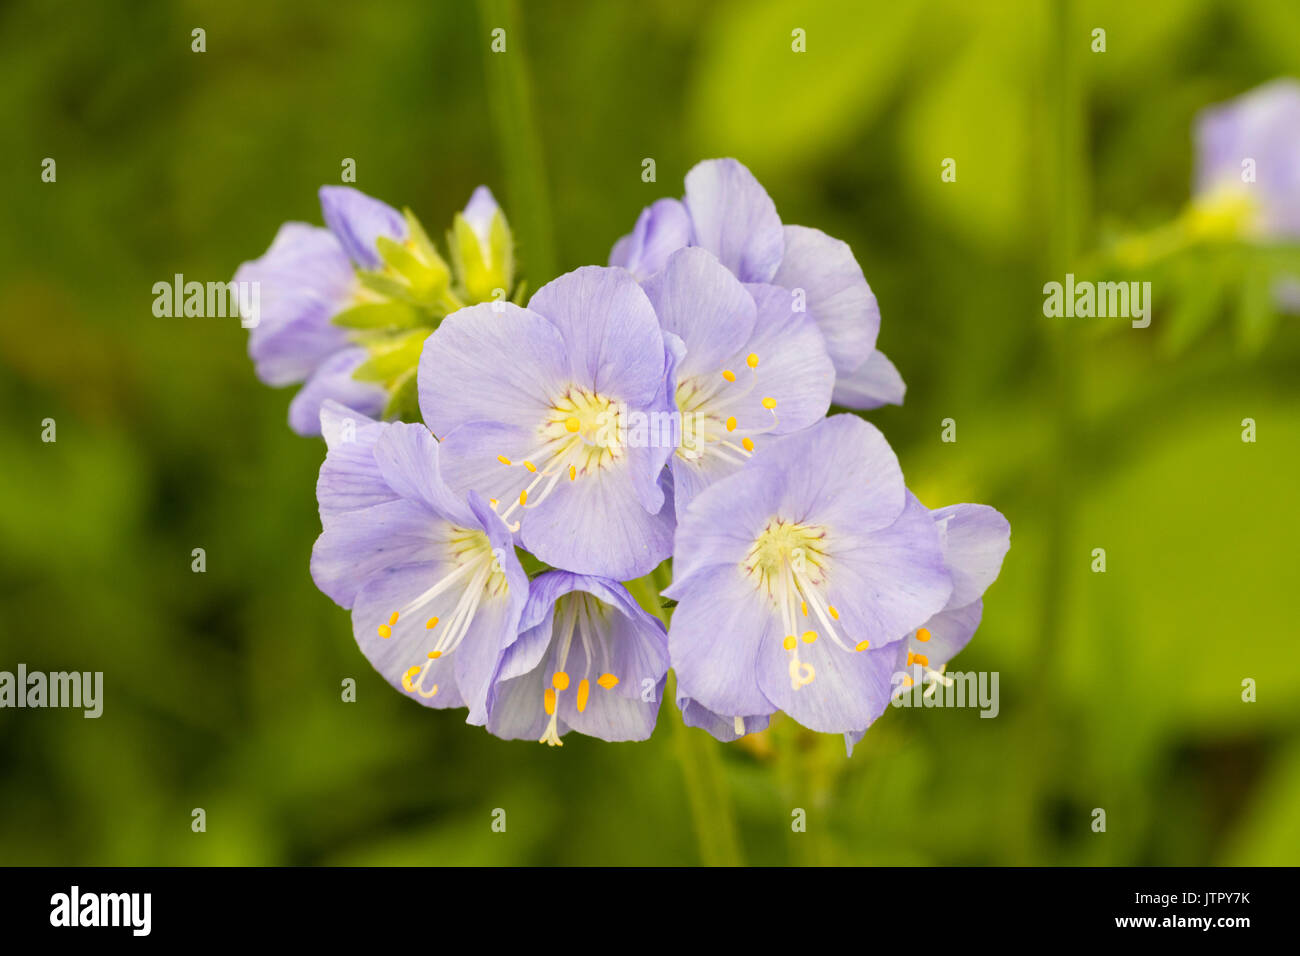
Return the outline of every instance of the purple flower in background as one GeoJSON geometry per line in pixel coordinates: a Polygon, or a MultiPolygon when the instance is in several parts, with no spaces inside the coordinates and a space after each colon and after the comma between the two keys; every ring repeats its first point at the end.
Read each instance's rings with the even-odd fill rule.
{"type": "Polygon", "coordinates": [[[811,227],[783,226],[771,198],[747,168],[733,158],[699,162],[685,177],[685,199],[661,199],[642,212],[632,233],[615,243],[609,264],[626,268],[643,281],[663,269],[673,251],[686,245],[699,246],[713,254],[744,283],[768,283],[788,289],[818,324],[836,371],[835,403],[861,409],[901,403],[905,388],[897,370],[875,347],[881,319],[877,302],[849,246],[811,227]]]}
{"type": "Polygon", "coordinates": [[[674,583],[663,593],[678,600],[668,637],[680,695],[723,718],[768,714],[780,709],[811,730],[842,733],[867,727],[889,703],[891,669],[878,666],[878,652],[899,653],[890,647],[945,607],[954,587],[943,561],[939,531],[929,512],[906,490],[897,458],[877,429],[853,415],[838,415],[774,442],[768,453],[701,492],[680,519],[674,552],[674,583]]]}
{"type": "Polygon", "coordinates": [[[644,740],[650,736],[655,725],[668,665],[667,636],[661,623],[643,610],[621,584],[607,579],[552,570],[535,578],[520,622],[518,639],[505,650],[494,678],[486,729],[504,739],[529,738],[557,747],[568,729],[608,741],[644,740]]]}
{"type": "Polygon", "coordinates": [[[320,421],[328,449],[317,487],[323,530],[312,551],[311,572],[318,587],[339,605],[352,611],[354,635],[364,654],[389,683],[428,707],[469,707],[468,722],[484,724],[491,677],[504,647],[514,639],[529,585],[503,522],[473,493],[467,502],[452,492],[442,479],[440,446],[424,425],[374,422],[334,402],[324,402],[320,421]]]}
{"type": "Polygon", "coordinates": [[[1248,202],[1247,232],[1262,239],[1300,238],[1300,82],[1282,78],[1255,89],[1229,102],[1205,109],[1197,118],[1195,190],[1199,202],[1212,204],[1242,200],[1248,202]]]}
{"type": "Polygon", "coordinates": [[[525,309],[506,302],[473,306],[451,314],[429,338],[421,356],[418,377],[420,404],[426,422],[443,440],[443,467],[452,488],[482,493],[519,534],[525,547],[546,563],[579,573],[628,580],[647,573],[671,552],[673,515],[660,480],[673,443],[628,440],[650,416],[669,416],[672,402],[665,389],[671,361],[652,304],[625,270],[591,266],[563,275],[539,289],[525,309]]]}
{"type": "Polygon", "coordinates": [[[671,461],[676,510],[680,514],[699,491],[742,466],[769,437],[797,431],[823,418],[829,406],[835,373],[816,325],[806,313],[792,312],[787,291],[765,284],[742,285],[713,255],[699,248],[683,248],[672,254],[662,269],[642,285],[665,331],[679,338],[685,349],[670,377],[669,387],[679,414],[680,438],[671,461]]]}
{"type": "MultiPolygon", "coordinates": [[[[996,579],[1010,544],[1010,527],[1005,517],[992,507],[975,504],[956,504],[932,511],[931,515],[939,531],[945,564],[952,580],[953,590],[944,608],[915,630],[908,633],[902,645],[891,645],[900,651],[895,660],[880,659],[881,667],[888,668],[891,683],[901,674],[901,684],[894,689],[896,695],[920,683],[930,684],[926,694],[932,694],[937,684],[951,684],[953,680],[944,676],[947,663],[969,643],[980,623],[983,594],[996,579]]],[[[864,735],[866,727],[845,735],[849,752],[864,735]]]]}
{"type": "Polygon", "coordinates": [[[251,329],[248,348],[259,378],[271,386],[307,383],[290,405],[289,422],[294,431],[303,435],[319,435],[321,402],[332,398],[366,416],[378,414],[384,406],[387,392],[377,384],[353,380],[352,373],[367,357],[366,350],[351,343],[346,330],[332,323],[335,316],[364,300],[355,268],[374,269],[381,264],[375,245],[378,236],[403,239],[407,229],[400,214],[385,204],[348,187],[324,187],[319,191],[327,230],[296,222],[283,224],[267,252],[261,258],[241,264],[234,277],[237,283],[258,283],[260,300],[259,323],[251,329]]]}

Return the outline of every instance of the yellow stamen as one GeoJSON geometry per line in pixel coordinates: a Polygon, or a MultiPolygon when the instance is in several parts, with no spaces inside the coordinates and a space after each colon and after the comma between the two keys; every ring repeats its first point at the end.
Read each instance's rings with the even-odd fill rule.
{"type": "Polygon", "coordinates": [[[429,651],[427,657],[432,660],[435,660],[441,657],[442,652],[437,650],[429,651]]]}
{"type": "Polygon", "coordinates": [[[828,606],[828,610],[834,619],[839,620],[839,615],[838,610],[833,606],[828,606]]]}
{"type": "Polygon", "coordinates": [[[916,633],[916,639],[920,642],[929,642],[931,635],[927,628],[919,628],[916,633]]]}
{"type": "Polygon", "coordinates": [[[736,379],[735,373],[728,369],[722,372],[724,379],[729,382],[734,382],[736,379]]]}
{"type": "Polygon", "coordinates": [[[490,498],[489,501],[490,506],[495,510],[499,503],[499,500],[495,498],[490,498]]]}
{"type": "Polygon", "coordinates": [[[418,665],[414,665],[407,670],[402,676],[401,681],[403,688],[412,693],[415,689],[411,683],[413,676],[419,673],[421,669],[418,665]]]}
{"type": "Polygon", "coordinates": [[[742,439],[742,444],[745,450],[753,452],[754,447],[754,443],[751,437],[746,437],[742,439]]]}
{"type": "Polygon", "coordinates": [[[788,650],[793,650],[798,642],[794,635],[787,635],[783,641],[784,648],[788,650]]]}
{"type": "Polygon", "coordinates": [[[759,358],[756,353],[751,353],[747,356],[746,363],[750,369],[755,369],[759,363],[759,358]]]}
{"type": "Polygon", "coordinates": [[[802,616],[808,616],[808,609],[806,601],[802,601],[801,606],[802,616]]]}
{"type": "Polygon", "coordinates": [[[737,420],[733,415],[727,418],[725,425],[727,431],[730,432],[735,430],[737,426],[737,420]]]}
{"type": "Polygon", "coordinates": [[[501,455],[497,455],[498,459],[502,464],[509,466],[512,465],[511,460],[505,456],[501,455]]]}
{"type": "Polygon", "coordinates": [[[768,410],[775,410],[777,403],[775,399],[771,397],[764,397],[761,403],[764,408],[768,410]]]}
{"type": "Polygon", "coordinates": [[[909,676],[905,676],[902,685],[904,687],[911,687],[914,683],[913,679],[909,676]]]}
{"type": "Polygon", "coordinates": [[[611,689],[619,683],[619,678],[611,673],[604,673],[597,679],[597,683],[602,687],[606,689],[611,689]]]}
{"type": "Polygon", "coordinates": [[[554,688],[559,691],[567,689],[569,682],[569,678],[566,672],[562,671],[558,671],[553,674],[552,681],[554,688]]]}
{"type": "Polygon", "coordinates": [[[530,461],[525,460],[524,463],[525,468],[531,473],[535,473],[537,470],[536,466],[530,461]]]}
{"type": "Polygon", "coordinates": [[[555,714],[556,700],[556,692],[551,688],[546,688],[544,694],[544,710],[548,716],[555,714]]]}
{"type": "Polygon", "coordinates": [[[869,649],[869,640],[862,640],[856,645],[855,650],[860,652],[869,649]]]}
{"type": "Polygon", "coordinates": [[[929,663],[927,655],[915,654],[909,651],[908,654],[908,665],[912,665],[914,663],[919,664],[922,666],[928,666],[929,663]]]}
{"type": "Polygon", "coordinates": [[[377,630],[379,636],[384,639],[390,638],[392,633],[390,625],[380,625],[377,630]]]}
{"type": "Polygon", "coordinates": [[[576,433],[581,429],[581,424],[578,418],[574,417],[570,417],[565,420],[565,428],[570,433],[576,433]]]}
{"type": "Polygon", "coordinates": [[[440,620],[439,616],[434,616],[429,619],[426,623],[426,629],[432,629],[436,627],[440,620]]]}
{"type": "Polygon", "coordinates": [[[399,618],[399,612],[393,612],[390,617],[388,624],[392,626],[396,624],[399,618]]]}
{"type": "Polygon", "coordinates": [[[569,469],[569,476],[571,481],[576,480],[576,466],[570,464],[569,469]]]}
{"type": "Polygon", "coordinates": [[[810,630],[803,633],[802,638],[805,643],[812,644],[817,638],[817,632],[810,630]]]}
{"type": "Polygon", "coordinates": [[[526,489],[520,492],[519,500],[519,504],[522,506],[526,504],[527,498],[528,493],[526,489]]]}
{"type": "Polygon", "coordinates": [[[584,712],[587,704],[589,693],[589,683],[587,679],[582,679],[578,685],[576,701],[576,706],[579,713],[584,712]]]}

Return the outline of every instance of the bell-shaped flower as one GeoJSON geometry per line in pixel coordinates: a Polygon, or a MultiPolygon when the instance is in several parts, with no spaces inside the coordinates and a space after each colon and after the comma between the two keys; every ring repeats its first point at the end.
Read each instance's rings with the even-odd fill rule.
{"type": "Polygon", "coordinates": [[[317,487],[323,529],[312,552],[311,571],[317,586],[340,606],[351,609],[355,639],[373,666],[393,686],[424,705],[437,708],[469,707],[468,722],[485,723],[490,682],[503,649],[515,638],[529,585],[504,523],[478,496],[459,497],[443,481],[441,448],[425,425],[375,422],[329,400],[322,409],[321,422],[328,449],[317,487]]]}
{"type": "Polygon", "coordinates": [[[531,591],[520,622],[518,639],[505,650],[494,680],[487,730],[504,739],[531,739],[557,747],[568,730],[610,741],[645,740],[655,726],[668,665],[667,639],[662,623],[644,611],[621,584],[607,579],[555,570],[543,573],[531,582],[531,591]]]}

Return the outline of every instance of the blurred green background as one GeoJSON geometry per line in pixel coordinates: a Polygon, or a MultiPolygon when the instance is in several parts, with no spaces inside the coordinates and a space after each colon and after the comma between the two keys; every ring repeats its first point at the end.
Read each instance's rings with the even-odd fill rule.
{"type": "Polygon", "coordinates": [[[0,6],[0,109],[5,221],[0,241],[0,670],[103,670],[104,717],[86,721],[77,710],[0,710],[0,864],[690,864],[694,863],[1293,864],[1300,862],[1300,656],[1295,625],[1300,336],[1295,319],[1274,321],[1266,341],[1243,341],[1226,313],[1177,349],[1158,286],[1153,324],[1043,318],[1041,285],[1081,266],[1109,228],[1150,227],[1175,215],[1188,198],[1194,113],[1277,76],[1300,74],[1300,8],[1291,0],[1020,2],[525,2],[513,10],[494,3],[81,3],[15,0],[0,6]],[[153,317],[154,281],[227,279],[290,219],[320,223],[315,191],[354,157],[360,189],[417,213],[436,236],[480,181],[493,187],[520,233],[522,269],[535,289],[539,261],[563,270],[598,261],[652,199],[681,193],[683,175],[697,159],[726,154],[745,161],[772,194],[784,221],[816,226],[851,243],[883,307],[882,345],[910,385],[906,405],[869,414],[897,448],[910,484],[928,505],[986,501],[1011,519],[1013,545],[975,640],[953,667],[1001,672],[1001,714],[989,721],[972,710],[889,710],[847,761],[839,738],[816,737],[779,718],[762,737],[726,746],[680,726],[669,705],[651,742],[615,745],[570,735],[563,750],[494,739],[453,712],[429,712],[390,690],[354,647],[348,615],[315,590],[306,565],[319,525],[313,487],[324,447],[287,430],[289,397],[256,381],[236,320],[153,317]],[[508,23],[508,66],[527,82],[517,87],[488,52],[490,28],[508,23]],[[57,159],[57,183],[40,182],[42,158],[57,159]],[[808,833],[791,833],[793,808],[808,811],[808,833]],[[792,29],[807,30],[807,53],[790,52],[792,29]],[[942,419],[956,419],[958,442],[940,442],[942,419]],[[57,419],[57,444],[39,439],[44,418],[57,419]],[[958,181],[941,183],[940,163],[955,157],[958,181]],[[1258,442],[1240,441],[1244,417],[1258,422],[1258,442]],[[1096,547],[1107,549],[1107,573],[1089,571],[1096,547]],[[193,28],[206,29],[207,52],[190,52],[193,28]],[[1107,53],[1090,52],[1095,27],[1107,30],[1107,53]],[[207,573],[190,571],[195,547],[207,549],[207,573]],[[1242,679],[1258,682],[1258,702],[1241,701],[1242,679]],[[643,158],[656,159],[658,182],[641,181],[643,158]],[[207,832],[190,831],[194,807],[206,809],[207,832]],[[1092,832],[1092,809],[1106,809],[1107,833],[1092,832]],[[357,702],[341,701],[343,679],[356,678],[357,702]],[[506,833],[491,831],[493,809],[507,811],[506,833]]]}

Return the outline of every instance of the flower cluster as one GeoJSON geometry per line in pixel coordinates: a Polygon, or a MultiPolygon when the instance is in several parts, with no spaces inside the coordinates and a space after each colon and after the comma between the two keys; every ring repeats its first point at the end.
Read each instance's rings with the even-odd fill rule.
{"type": "Polygon", "coordinates": [[[240,277],[263,282],[263,320],[249,342],[259,375],[274,385],[305,381],[289,412],[295,431],[322,434],[328,446],[317,487],[323,529],[312,553],[312,577],[324,593],[351,613],[356,641],[376,669],[400,692],[431,708],[460,707],[494,735],[558,744],[569,730],[612,741],[645,739],[652,733],[670,665],[684,720],[726,741],[760,730],[778,709],[810,729],[859,737],[883,711],[907,667],[935,678],[972,636],[1009,543],[1009,525],[994,509],[972,504],[930,511],[906,488],[898,459],[878,429],[852,413],[828,414],[832,403],[859,410],[902,401],[904,383],[875,345],[881,313],[850,247],[813,228],[783,224],[769,195],[736,160],[709,160],[687,174],[684,198],[655,201],[613,249],[609,266],[580,267],[541,286],[527,301],[515,291],[511,233],[489,192],[480,188],[448,234],[449,266],[412,217],[346,188],[321,190],[326,230],[288,223],[262,259],[241,266],[240,277]]]}

